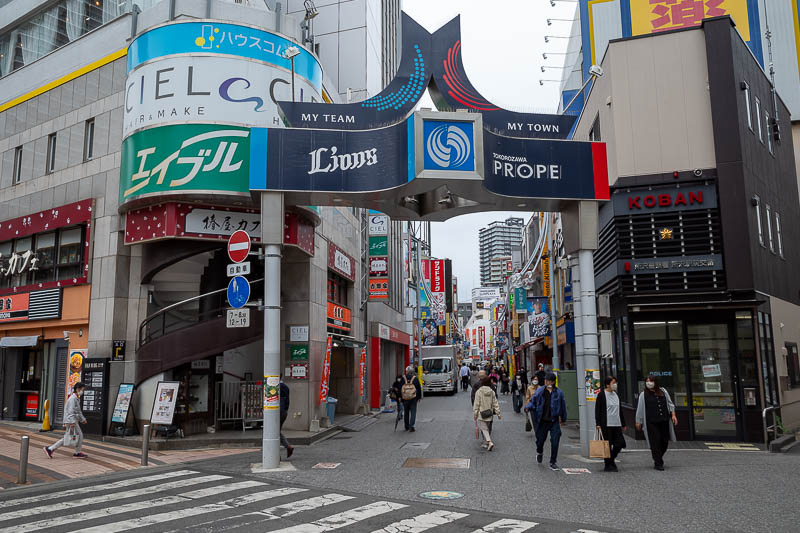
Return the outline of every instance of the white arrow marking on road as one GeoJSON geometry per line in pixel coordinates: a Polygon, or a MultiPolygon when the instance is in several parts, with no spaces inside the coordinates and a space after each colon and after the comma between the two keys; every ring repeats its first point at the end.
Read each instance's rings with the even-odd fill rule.
{"type": "MultiPolygon", "coordinates": [[[[208,482],[229,479],[230,476],[214,475],[179,480],[150,487],[145,487],[138,489],[113,493],[109,493],[99,496],[86,498],[78,500],[68,500],[37,507],[16,510],[0,515],[0,521],[4,521],[67,509],[71,509],[140,496],[198,484],[208,482]]],[[[55,497],[61,497],[57,493],[55,497]]]]}
{"type": "Polygon", "coordinates": [[[436,511],[430,513],[424,514],[408,519],[396,522],[378,530],[373,531],[372,533],[420,533],[429,529],[435,527],[449,523],[469,515],[465,513],[459,513],[447,511],[436,511]]]}
{"type": "Polygon", "coordinates": [[[498,532],[507,533],[522,533],[539,525],[538,523],[511,519],[502,519],[475,531],[472,533],[494,533],[498,532]]]}
{"type": "MultiPolygon", "coordinates": [[[[285,487],[246,495],[215,503],[126,520],[109,524],[100,525],[80,530],[73,533],[113,533],[167,522],[209,513],[223,511],[261,501],[290,495],[309,490],[301,488],[285,487]]],[[[233,484],[228,486],[216,487],[216,494],[227,492],[237,489],[228,488],[238,484],[233,484]]],[[[184,498],[180,499],[185,502],[191,500],[184,498]]]]}
{"type": "MultiPolygon", "coordinates": [[[[99,491],[106,491],[152,481],[157,481],[165,479],[170,479],[191,474],[196,474],[197,472],[189,470],[181,470],[179,471],[169,472],[162,474],[133,478],[106,484],[95,485],[62,491],[48,496],[49,499],[59,499],[99,491]]],[[[0,503],[0,508],[26,504],[29,503],[41,503],[45,496],[41,495],[28,497],[11,500],[0,503]]]]}
{"type": "Polygon", "coordinates": [[[266,509],[259,514],[265,515],[265,520],[272,520],[289,516],[299,513],[315,509],[353,499],[353,497],[333,493],[276,506],[266,509]]]}
{"type": "Polygon", "coordinates": [[[310,523],[298,525],[278,530],[272,533],[316,533],[338,529],[350,526],[360,521],[380,515],[389,512],[407,507],[407,505],[391,502],[381,501],[370,504],[314,521],[310,523]]]}

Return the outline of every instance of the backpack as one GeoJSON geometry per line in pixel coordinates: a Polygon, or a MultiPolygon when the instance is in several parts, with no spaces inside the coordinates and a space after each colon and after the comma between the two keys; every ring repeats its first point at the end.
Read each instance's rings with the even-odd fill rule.
{"type": "Polygon", "coordinates": [[[404,378],[404,383],[401,389],[402,400],[412,400],[416,398],[417,393],[416,388],[413,383],[413,377],[411,383],[405,375],[404,378]]]}

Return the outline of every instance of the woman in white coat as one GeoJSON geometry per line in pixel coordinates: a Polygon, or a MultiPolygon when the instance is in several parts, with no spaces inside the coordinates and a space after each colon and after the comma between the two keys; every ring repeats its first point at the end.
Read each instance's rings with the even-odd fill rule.
{"type": "Polygon", "coordinates": [[[473,405],[473,410],[474,418],[485,442],[481,445],[490,451],[494,448],[494,444],[491,438],[491,425],[495,414],[501,419],[500,407],[495,393],[491,386],[491,378],[484,377],[479,388],[476,393],[473,405]]]}
{"type": "Polygon", "coordinates": [[[670,441],[676,441],[674,429],[678,422],[675,412],[675,407],[666,389],[659,387],[656,376],[651,375],[646,378],[644,391],[639,395],[635,421],[637,430],[643,430],[651,452],[656,470],[664,470],[663,456],[667,450],[670,441]]]}

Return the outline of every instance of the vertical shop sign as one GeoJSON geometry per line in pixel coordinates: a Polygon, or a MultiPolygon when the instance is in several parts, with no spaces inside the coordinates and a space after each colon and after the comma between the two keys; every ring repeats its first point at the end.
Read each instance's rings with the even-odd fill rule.
{"type": "Polygon", "coordinates": [[[332,345],[332,337],[328,335],[325,354],[322,367],[322,375],[320,385],[320,389],[319,402],[320,404],[324,403],[327,399],[329,389],[330,369],[330,364],[332,345]]]}
{"type": "Polygon", "coordinates": [[[360,397],[363,398],[364,396],[365,385],[366,369],[366,348],[362,348],[361,352],[360,367],[360,397]]]}
{"type": "Polygon", "coordinates": [[[479,344],[484,354],[485,356],[486,354],[485,331],[485,328],[481,325],[478,329],[479,339],[479,344]]]}

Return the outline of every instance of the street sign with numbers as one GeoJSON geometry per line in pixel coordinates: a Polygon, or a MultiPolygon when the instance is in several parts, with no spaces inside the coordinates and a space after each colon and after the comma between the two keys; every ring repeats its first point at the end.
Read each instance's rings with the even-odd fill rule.
{"type": "Polygon", "coordinates": [[[248,260],[247,262],[237,263],[227,265],[227,276],[231,277],[251,274],[251,264],[248,260]]]}
{"type": "Polygon", "coordinates": [[[243,309],[232,309],[227,310],[226,325],[227,328],[231,328],[250,327],[250,311],[248,307],[243,309]]]}

